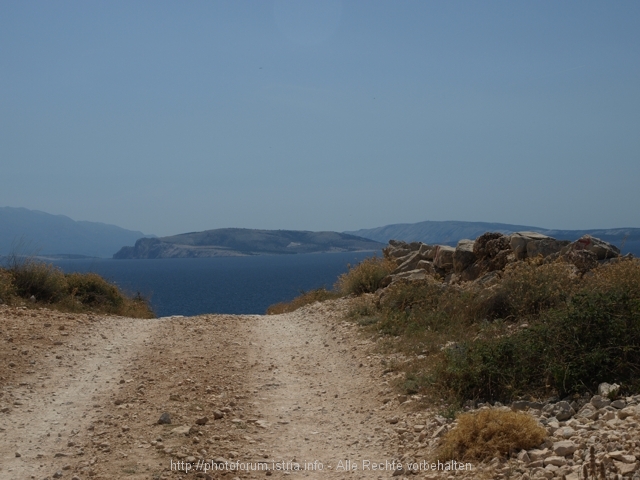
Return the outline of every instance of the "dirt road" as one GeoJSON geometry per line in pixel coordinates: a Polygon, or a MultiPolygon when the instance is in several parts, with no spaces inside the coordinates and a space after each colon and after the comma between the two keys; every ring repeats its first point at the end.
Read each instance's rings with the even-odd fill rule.
{"type": "MultiPolygon", "coordinates": [[[[343,320],[347,300],[339,300],[306,307],[290,314],[271,316],[206,315],[145,320],[62,314],[46,310],[0,307],[0,479],[57,478],[79,479],[242,478],[283,477],[328,478],[391,478],[397,461],[415,463],[423,460],[442,419],[414,406],[415,402],[392,393],[393,373],[385,369],[381,355],[375,352],[373,341],[360,335],[357,327],[343,320]],[[171,423],[158,423],[161,416],[171,423]]],[[[422,471],[416,478],[448,478],[422,471]]]]}

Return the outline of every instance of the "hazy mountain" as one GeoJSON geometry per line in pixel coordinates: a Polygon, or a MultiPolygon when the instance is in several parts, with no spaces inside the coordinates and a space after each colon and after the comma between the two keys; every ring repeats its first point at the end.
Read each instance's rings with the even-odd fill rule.
{"type": "Polygon", "coordinates": [[[631,252],[640,257],[640,228],[593,229],[589,230],[552,230],[538,227],[497,223],[452,221],[426,221],[412,224],[395,224],[376,228],[345,232],[346,233],[371,239],[379,242],[386,243],[391,239],[407,241],[419,241],[430,244],[440,244],[455,245],[460,239],[474,239],[483,233],[491,231],[507,234],[519,231],[535,231],[562,240],[575,240],[586,234],[599,238],[620,247],[623,253],[631,252]]]}
{"type": "Polygon", "coordinates": [[[65,215],[54,215],[24,208],[0,207],[0,255],[6,255],[18,249],[17,253],[25,254],[50,255],[62,254],[67,255],[81,255],[99,257],[110,257],[119,250],[122,245],[129,244],[144,236],[142,232],[128,230],[112,225],[97,222],[75,221],[65,215]]]}
{"type": "Polygon", "coordinates": [[[118,259],[181,258],[192,258],[265,254],[283,254],[379,250],[385,245],[372,240],[342,233],[277,230],[261,230],[229,228],[203,231],[158,238],[143,238],[136,241],[135,246],[124,247],[112,257],[118,259]]]}

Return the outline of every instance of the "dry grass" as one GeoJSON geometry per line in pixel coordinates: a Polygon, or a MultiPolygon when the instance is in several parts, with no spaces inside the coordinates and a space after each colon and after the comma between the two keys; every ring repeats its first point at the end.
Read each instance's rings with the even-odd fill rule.
{"type": "Polygon", "coordinates": [[[582,284],[582,290],[586,292],[613,293],[624,294],[636,299],[640,297],[640,259],[624,259],[605,265],[594,270],[584,277],[582,284]]]}
{"type": "Polygon", "coordinates": [[[282,302],[269,306],[267,310],[267,315],[274,315],[292,312],[306,305],[327,300],[338,298],[341,296],[336,292],[329,291],[324,288],[319,288],[308,292],[304,292],[299,296],[288,302],[282,302]]]}
{"type": "Polygon", "coordinates": [[[385,289],[375,306],[352,308],[351,317],[387,338],[385,345],[413,360],[404,363],[405,381],[401,384],[405,390],[448,400],[460,404],[469,399],[510,401],[521,396],[565,395],[593,390],[602,381],[623,383],[625,392],[640,392],[640,350],[636,347],[640,339],[640,261],[625,259],[600,266],[582,277],[572,266],[561,262],[545,264],[538,260],[511,264],[492,286],[468,284],[464,286],[447,285],[432,279],[420,281],[399,281],[385,289]]]}
{"type": "Polygon", "coordinates": [[[332,292],[324,288],[315,289],[308,292],[302,292],[301,295],[288,302],[282,302],[269,306],[266,313],[271,315],[291,312],[306,305],[316,302],[321,302],[327,300],[334,299],[349,295],[359,295],[375,292],[379,287],[383,278],[393,271],[396,266],[394,262],[384,259],[373,257],[364,260],[355,266],[348,265],[348,271],[340,276],[335,284],[335,288],[332,292]]]}
{"type": "Polygon", "coordinates": [[[439,460],[446,461],[454,459],[461,461],[481,461],[504,456],[522,449],[530,449],[541,445],[547,436],[546,430],[536,422],[533,417],[525,413],[494,409],[486,409],[471,413],[461,414],[458,418],[456,427],[446,434],[436,454],[439,460]]]}
{"type": "Polygon", "coordinates": [[[132,298],[128,297],[115,286],[95,273],[80,274],[76,273],[66,274],[57,267],[33,259],[14,256],[13,261],[7,269],[0,269],[0,301],[9,304],[27,301],[27,305],[43,306],[69,312],[88,312],[105,313],[137,318],[151,318],[155,317],[147,301],[139,295],[132,298]]]}
{"type": "Polygon", "coordinates": [[[0,270],[0,303],[10,303],[11,299],[15,296],[15,289],[12,278],[10,274],[4,270],[0,270]]]}
{"type": "Polygon", "coordinates": [[[539,265],[535,260],[517,262],[506,267],[499,290],[508,304],[509,314],[517,316],[535,315],[546,309],[554,307],[565,303],[575,290],[579,279],[572,266],[563,262],[539,265]]]}
{"type": "Polygon", "coordinates": [[[380,287],[382,279],[389,275],[396,267],[395,262],[382,258],[373,257],[364,260],[354,267],[349,266],[348,271],[339,277],[334,288],[343,295],[360,295],[366,293],[373,293],[380,287]]]}

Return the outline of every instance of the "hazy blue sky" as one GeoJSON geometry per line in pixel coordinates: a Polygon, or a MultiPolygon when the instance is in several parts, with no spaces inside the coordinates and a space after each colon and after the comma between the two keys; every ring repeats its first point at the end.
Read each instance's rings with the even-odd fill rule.
{"type": "Polygon", "coordinates": [[[640,227],[640,1],[589,1],[336,1],[332,0],[194,1],[0,1],[0,206],[21,206],[163,235],[221,227],[326,230],[346,230],[425,220],[497,221],[555,228],[640,227]]]}

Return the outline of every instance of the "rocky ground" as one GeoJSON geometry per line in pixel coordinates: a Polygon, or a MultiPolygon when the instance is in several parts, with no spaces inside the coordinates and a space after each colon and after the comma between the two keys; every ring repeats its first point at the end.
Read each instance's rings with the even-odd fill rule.
{"type": "Polygon", "coordinates": [[[75,479],[248,478],[390,478],[495,478],[558,477],[576,474],[591,445],[596,446],[598,461],[625,467],[628,478],[635,473],[639,446],[637,398],[626,398],[623,404],[594,406],[592,414],[579,415],[590,408],[577,404],[578,410],[560,422],[553,408],[533,410],[553,435],[544,446],[529,452],[515,452],[512,459],[471,466],[472,471],[434,472],[423,461],[430,460],[433,448],[452,423],[414,397],[399,396],[394,388],[397,373],[388,370],[389,358],[378,350],[375,339],[364,335],[358,327],[343,319],[349,302],[343,299],[305,307],[292,313],[270,316],[209,315],[144,320],[102,316],[66,314],[40,309],[0,306],[0,479],[61,478],[75,479]],[[393,469],[398,463],[414,465],[416,472],[393,469]]]}

